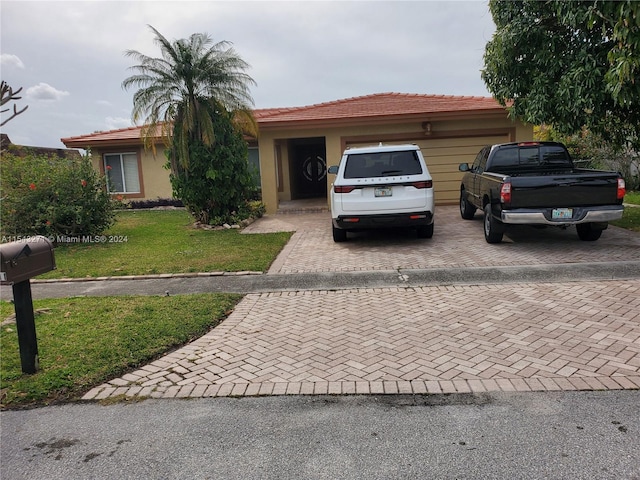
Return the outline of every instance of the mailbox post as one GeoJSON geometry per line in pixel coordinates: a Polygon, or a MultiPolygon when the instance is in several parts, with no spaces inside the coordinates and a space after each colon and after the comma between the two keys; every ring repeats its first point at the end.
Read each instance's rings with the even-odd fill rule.
{"type": "Polygon", "coordinates": [[[7,243],[0,245],[0,283],[4,285],[12,285],[18,338],[22,369],[23,373],[32,374],[38,370],[38,351],[30,278],[55,269],[55,261],[52,242],[42,236],[35,236],[19,241],[7,243]]]}

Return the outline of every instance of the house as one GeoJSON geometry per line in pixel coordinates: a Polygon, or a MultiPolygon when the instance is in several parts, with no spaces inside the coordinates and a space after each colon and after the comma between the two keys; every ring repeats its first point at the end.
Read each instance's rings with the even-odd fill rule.
{"type": "MultiPolygon", "coordinates": [[[[509,119],[507,110],[492,98],[486,97],[385,93],[380,93],[300,107],[259,109],[253,111],[259,127],[259,139],[249,142],[249,160],[259,166],[262,195],[268,213],[276,212],[281,201],[311,198],[327,198],[332,176],[327,174],[327,166],[338,163],[345,148],[382,143],[414,143],[420,146],[433,177],[437,204],[454,204],[458,202],[460,176],[457,165],[462,162],[472,162],[483,145],[512,141],[530,141],[533,137],[533,126],[509,119]]],[[[143,149],[139,126],[130,128],[60,139],[68,148],[91,148],[96,168],[103,172],[108,171],[117,192],[130,199],[170,198],[172,193],[161,145],[157,156],[143,149]]]]}
{"type": "Polygon", "coordinates": [[[7,152],[19,157],[30,155],[46,156],[52,158],[57,158],[61,159],[65,158],[78,160],[82,158],[80,151],[73,149],[66,149],[46,147],[30,146],[19,145],[13,144],[7,134],[2,133],[0,136],[0,152],[7,152]]]}

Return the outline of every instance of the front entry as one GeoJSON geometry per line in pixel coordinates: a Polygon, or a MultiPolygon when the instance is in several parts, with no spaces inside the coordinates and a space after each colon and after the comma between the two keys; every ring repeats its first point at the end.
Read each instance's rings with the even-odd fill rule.
{"type": "Polygon", "coordinates": [[[308,138],[291,140],[290,147],[291,152],[290,159],[290,167],[291,189],[292,200],[298,199],[315,198],[321,197],[326,198],[327,182],[326,150],[324,136],[319,138],[308,138]]]}

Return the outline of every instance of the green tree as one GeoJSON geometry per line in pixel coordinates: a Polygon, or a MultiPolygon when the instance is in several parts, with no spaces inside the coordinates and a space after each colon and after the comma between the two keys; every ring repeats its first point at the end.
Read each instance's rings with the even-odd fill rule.
{"type": "Polygon", "coordinates": [[[242,134],[233,124],[231,114],[221,111],[212,118],[212,126],[216,134],[216,142],[210,147],[199,141],[193,142],[190,146],[190,161],[188,170],[178,164],[170,177],[171,183],[176,196],[181,199],[188,211],[201,223],[208,224],[234,223],[250,216],[261,215],[261,211],[252,209],[253,204],[248,201],[255,189],[248,162],[247,144],[242,134]]]}
{"type": "Polygon", "coordinates": [[[170,42],[154,28],[149,26],[155,35],[155,43],[160,47],[162,58],[153,58],[134,50],[125,51],[125,55],[133,58],[140,63],[130,68],[136,73],[123,81],[123,88],[140,88],[134,93],[132,115],[134,122],[144,121],[143,135],[147,147],[154,148],[154,140],[160,133],[169,149],[170,170],[176,175],[179,166],[188,173],[191,151],[194,145],[213,146],[216,140],[215,117],[222,112],[231,112],[236,128],[256,134],[256,123],[252,115],[253,100],[248,87],[256,83],[245,71],[249,66],[226,41],[214,43],[210,36],[199,33],[193,34],[187,39],[181,39],[170,42]]]}
{"type": "Polygon", "coordinates": [[[578,133],[584,126],[620,149],[630,146],[637,151],[640,145],[640,1],[584,1],[490,0],[490,9],[497,28],[493,37],[486,45],[482,77],[490,91],[500,103],[508,107],[512,116],[534,124],[551,124],[562,134],[578,133]]]}

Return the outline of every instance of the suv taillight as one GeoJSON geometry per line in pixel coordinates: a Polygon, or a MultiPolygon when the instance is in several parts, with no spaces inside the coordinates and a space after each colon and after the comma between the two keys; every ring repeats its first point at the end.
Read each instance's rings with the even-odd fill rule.
{"type": "Polygon", "coordinates": [[[427,181],[423,181],[415,182],[411,183],[411,186],[415,187],[416,189],[431,188],[432,188],[433,185],[431,180],[427,181]]]}
{"type": "Polygon", "coordinates": [[[337,193],[349,193],[353,191],[353,190],[357,188],[354,186],[338,186],[334,185],[334,192],[337,193]]]}
{"type": "Polygon", "coordinates": [[[626,193],[626,186],[625,182],[623,178],[618,178],[617,195],[617,199],[622,201],[626,193]]]}
{"type": "Polygon", "coordinates": [[[505,182],[504,184],[503,182],[500,192],[500,199],[501,203],[510,203],[511,201],[511,183],[509,182],[505,182]]]}

